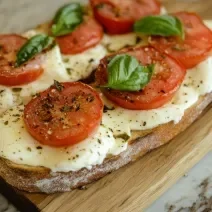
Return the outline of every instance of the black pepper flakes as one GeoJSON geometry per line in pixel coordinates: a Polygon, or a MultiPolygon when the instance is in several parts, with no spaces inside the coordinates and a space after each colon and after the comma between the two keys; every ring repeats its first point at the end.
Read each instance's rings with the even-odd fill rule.
{"type": "Polygon", "coordinates": [[[16,117],[20,117],[20,114],[14,114],[11,116],[16,117]]]}
{"type": "Polygon", "coordinates": [[[58,81],[54,80],[54,85],[56,89],[60,92],[63,90],[64,86],[60,83],[58,81]]]}
{"type": "Polygon", "coordinates": [[[15,92],[19,92],[23,89],[21,88],[17,88],[19,87],[15,88],[12,88],[12,91],[15,92]]]}
{"type": "Polygon", "coordinates": [[[68,63],[69,62],[69,58],[64,58],[63,61],[64,63],[68,63]]]}
{"type": "Polygon", "coordinates": [[[101,4],[98,4],[94,7],[97,9],[101,9],[106,5],[103,3],[99,3],[101,4]]]}
{"type": "Polygon", "coordinates": [[[70,75],[71,75],[71,70],[73,69],[69,68],[66,68],[67,74],[70,75]]]}
{"type": "Polygon", "coordinates": [[[113,129],[109,128],[110,131],[113,132],[113,129]]]}
{"type": "Polygon", "coordinates": [[[121,134],[113,137],[117,138],[115,139],[119,138],[123,139],[125,143],[126,142],[129,140],[130,136],[125,133],[123,134],[121,134]]]}
{"type": "Polygon", "coordinates": [[[136,44],[139,44],[142,40],[142,38],[138,36],[136,36],[136,44]]]}
{"type": "Polygon", "coordinates": [[[65,105],[61,108],[60,107],[60,111],[63,112],[71,112],[73,110],[73,106],[65,105]]]}
{"type": "Polygon", "coordinates": [[[29,147],[27,147],[27,151],[31,152],[33,150],[29,147]]]}
{"type": "Polygon", "coordinates": [[[77,100],[76,97],[74,97],[71,99],[72,103],[73,103],[77,100]]]}
{"type": "Polygon", "coordinates": [[[35,95],[36,97],[40,97],[41,96],[40,93],[36,93],[35,95]]]}
{"type": "Polygon", "coordinates": [[[77,105],[77,106],[75,110],[76,112],[80,110],[80,105],[77,105]]]}
{"type": "Polygon", "coordinates": [[[87,103],[88,102],[93,102],[94,100],[94,96],[90,95],[86,98],[87,103]]]}
{"type": "Polygon", "coordinates": [[[90,63],[94,62],[94,59],[92,58],[89,60],[89,64],[90,63]]]}
{"type": "Polygon", "coordinates": [[[21,118],[16,118],[16,119],[11,122],[14,122],[15,123],[19,121],[20,119],[21,118]]]}
{"type": "Polygon", "coordinates": [[[115,107],[113,107],[109,108],[108,106],[104,105],[104,107],[103,112],[106,113],[107,113],[107,111],[111,110],[115,110],[115,107]]]}

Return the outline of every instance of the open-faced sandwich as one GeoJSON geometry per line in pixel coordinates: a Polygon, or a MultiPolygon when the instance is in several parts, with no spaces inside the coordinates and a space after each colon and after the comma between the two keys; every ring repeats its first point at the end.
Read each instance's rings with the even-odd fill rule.
{"type": "Polygon", "coordinates": [[[212,57],[210,56],[212,48],[212,33],[210,29],[210,22],[203,22],[197,14],[183,11],[173,14],[167,14],[160,3],[156,0],[90,0],[89,4],[71,3],[59,9],[52,21],[27,32],[21,35],[15,34],[0,35],[0,176],[8,183],[19,189],[31,192],[44,192],[48,193],[69,191],[92,182],[142,156],[148,152],[166,143],[189,126],[212,101],[212,57]]]}

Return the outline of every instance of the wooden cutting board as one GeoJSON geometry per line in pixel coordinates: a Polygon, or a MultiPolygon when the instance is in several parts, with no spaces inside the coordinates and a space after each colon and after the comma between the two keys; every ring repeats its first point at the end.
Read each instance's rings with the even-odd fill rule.
{"type": "MultiPolygon", "coordinates": [[[[76,190],[68,193],[51,195],[35,194],[29,194],[17,191],[0,181],[0,187],[6,195],[17,204],[24,211],[30,212],[38,210],[45,212],[71,212],[69,211],[80,212],[84,211],[91,212],[141,212],[172,185],[182,176],[206,154],[210,151],[212,139],[212,107],[210,105],[203,115],[193,125],[167,145],[156,150],[143,157],[138,161],[119,170],[88,186],[86,190],[76,190]]],[[[204,19],[212,19],[212,0],[164,0],[163,2],[168,11],[172,12],[182,10],[186,10],[198,12],[204,19]]],[[[28,13],[36,14],[40,19],[42,11],[46,13],[45,7],[49,2],[48,11],[52,11],[61,4],[68,1],[64,0],[59,2],[55,0],[55,4],[50,0],[36,0],[18,0],[24,5],[28,5],[27,9],[28,13]],[[36,7],[38,11],[35,13],[36,7]]],[[[10,24],[13,20],[10,16],[6,24],[10,24]]],[[[23,13],[20,20],[24,20],[29,27],[28,20],[23,19],[23,13]]],[[[11,28],[7,26],[5,31],[10,31],[16,27],[11,28]]],[[[0,12],[3,10],[1,2],[0,4],[0,12]]],[[[19,24],[17,30],[23,30],[19,24]]],[[[9,5],[14,0],[7,0],[9,5]]],[[[35,21],[36,16],[31,20],[35,21]]],[[[17,13],[13,14],[18,17],[17,13]]],[[[4,26],[2,22],[0,25],[4,26]]],[[[15,21],[17,22],[17,17],[15,21]]]]}

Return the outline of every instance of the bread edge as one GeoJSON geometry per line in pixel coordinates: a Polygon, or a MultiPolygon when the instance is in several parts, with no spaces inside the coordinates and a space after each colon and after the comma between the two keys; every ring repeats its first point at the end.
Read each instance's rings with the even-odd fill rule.
{"type": "Polygon", "coordinates": [[[65,173],[59,172],[51,172],[51,170],[43,167],[35,167],[24,165],[19,165],[0,157],[0,176],[9,184],[21,190],[29,192],[41,192],[46,193],[67,192],[86,185],[93,182],[114,171],[136,160],[151,151],[167,143],[181,132],[191,125],[200,115],[203,111],[212,101],[212,92],[199,99],[197,103],[185,111],[184,115],[180,122],[176,124],[172,122],[162,125],[150,131],[145,135],[141,137],[139,131],[133,133],[133,140],[128,147],[127,150],[118,155],[104,160],[103,164],[94,166],[91,170],[84,168],[78,171],[65,173]]]}

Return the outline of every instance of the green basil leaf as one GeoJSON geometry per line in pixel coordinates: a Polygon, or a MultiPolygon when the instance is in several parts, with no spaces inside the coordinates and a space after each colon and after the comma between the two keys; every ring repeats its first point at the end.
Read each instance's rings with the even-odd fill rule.
{"type": "Polygon", "coordinates": [[[149,35],[169,36],[180,36],[183,40],[184,38],[184,30],[182,22],[176,17],[168,15],[159,15],[155,16],[148,16],[141,19],[135,22],[134,27],[134,31],[137,32],[149,35]]]}
{"type": "Polygon", "coordinates": [[[74,30],[78,25],[82,23],[83,19],[83,11],[81,5],[78,3],[73,3],[66,5],[60,9],[58,11],[55,16],[53,21],[54,23],[52,26],[52,34],[55,36],[60,36],[68,34],[74,31],[74,30]]]}
{"type": "Polygon", "coordinates": [[[37,54],[41,52],[45,49],[49,47],[54,44],[54,38],[47,36],[49,35],[40,34],[34,36],[25,43],[21,48],[17,54],[16,66],[18,67],[19,66],[26,62],[32,58],[37,54]]]}
{"type": "Polygon", "coordinates": [[[121,54],[123,55],[118,55],[116,56],[109,62],[108,67],[108,83],[105,87],[114,89],[118,90],[129,91],[138,91],[145,87],[145,85],[147,85],[151,79],[152,73],[153,73],[154,65],[144,66],[140,65],[140,64],[137,59],[131,56],[126,54],[121,54]]]}

